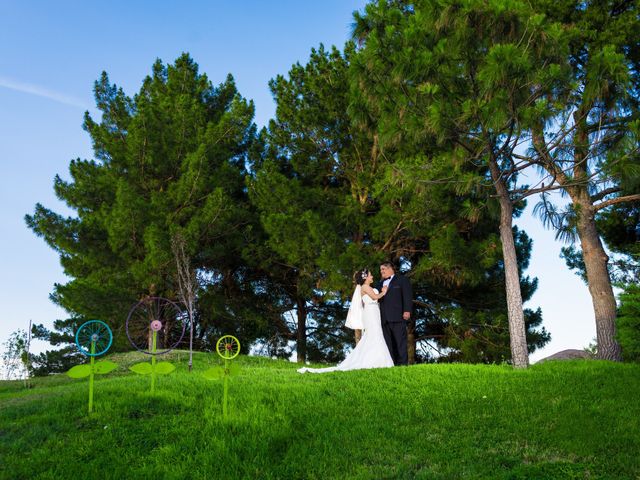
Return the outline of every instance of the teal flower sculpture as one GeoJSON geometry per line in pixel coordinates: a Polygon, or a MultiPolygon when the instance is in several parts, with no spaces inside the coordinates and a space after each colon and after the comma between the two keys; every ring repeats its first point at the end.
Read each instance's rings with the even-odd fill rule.
{"type": "Polygon", "coordinates": [[[94,375],[98,374],[102,375],[107,374],[114,370],[119,366],[115,363],[110,361],[95,361],[95,357],[105,354],[111,346],[113,339],[113,335],[111,330],[106,323],[99,320],[91,320],[81,325],[76,333],[75,342],[80,352],[86,356],[90,357],[90,363],[74,366],[66,374],[72,378],[82,378],[89,377],[89,394],[88,411],[90,415],[93,410],[94,375]]]}

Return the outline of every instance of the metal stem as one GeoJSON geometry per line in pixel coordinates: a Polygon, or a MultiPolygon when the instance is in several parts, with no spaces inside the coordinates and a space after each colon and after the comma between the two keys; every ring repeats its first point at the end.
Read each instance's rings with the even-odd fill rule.
{"type": "Polygon", "coordinates": [[[155,388],[155,379],[156,373],[155,375],[156,358],[157,336],[157,332],[153,329],[152,340],[152,362],[151,360],[152,365],[151,380],[151,392],[153,395],[155,388]]]}
{"type": "Polygon", "coordinates": [[[227,411],[228,389],[228,361],[226,358],[225,360],[224,376],[223,385],[224,385],[223,390],[223,418],[226,419],[227,417],[227,411]]]}
{"type": "Polygon", "coordinates": [[[189,360],[188,369],[190,373],[192,370],[192,365],[193,343],[193,328],[192,307],[192,303],[190,298],[189,300],[188,311],[190,326],[190,342],[189,347],[190,351],[189,356],[189,360]]]}
{"type": "Polygon", "coordinates": [[[91,348],[90,367],[91,365],[89,384],[89,404],[88,409],[90,415],[93,409],[93,397],[94,369],[95,357],[94,359],[95,351],[95,342],[96,341],[92,340],[91,344],[91,348]]]}

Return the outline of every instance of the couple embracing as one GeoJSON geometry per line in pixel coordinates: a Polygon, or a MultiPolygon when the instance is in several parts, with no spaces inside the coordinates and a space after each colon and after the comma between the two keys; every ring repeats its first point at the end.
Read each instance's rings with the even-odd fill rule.
{"type": "Polygon", "coordinates": [[[360,369],[381,368],[408,364],[407,339],[407,323],[410,319],[412,308],[412,289],[409,280],[396,272],[392,262],[386,262],[380,265],[381,280],[376,288],[372,287],[374,277],[368,269],[359,270],[354,276],[356,287],[352,298],[345,325],[349,328],[362,331],[362,337],[355,347],[340,364],[334,367],[313,369],[305,367],[298,370],[299,373],[320,373],[360,369]]]}

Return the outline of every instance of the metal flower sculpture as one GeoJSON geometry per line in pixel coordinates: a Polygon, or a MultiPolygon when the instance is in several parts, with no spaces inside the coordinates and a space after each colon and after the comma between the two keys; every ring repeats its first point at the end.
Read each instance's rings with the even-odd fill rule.
{"type": "Polygon", "coordinates": [[[209,379],[216,379],[223,378],[223,416],[226,420],[228,409],[228,378],[238,371],[238,367],[229,363],[230,361],[238,356],[240,352],[240,342],[235,336],[227,335],[220,338],[216,345],[216,351],[220,357],[224,360],[224,367],[214,367],[204,372],[204,376],[209,379]]]}
{"type": "Polygon", "coordinates": [[[80,378],[89,377],[89,395],[88,412],[92,414],[93,408],[94,374],[106,374],[112,371],[118,367],[116,363],[109,361],[95,361],[95,357],[102,355],[107,352],[111,345],[113,340],[113,335],[111,330],[106,323],[99,320],[91,320],[81,325],[76,333],[75,340],[76,345],[81,353],[90,358],[90,363],[72,367],[66,374],[72,378],[80,378]]]}
{"type": "Polygon", "coordinates": [[[164,298],[158,297],[148,297],[137,303],[130,311],[126,323],[126,331],[129,341],[138,351],[151,356],[151,363],[143,362],[132,365],[129,369],[136,373],[151,376],[151,394],[155,391],[156,374],[164,375],[172,373],[175,369],[174,365],[167,361],[157,362],[156,356],[165,354],[177,347],[184,335],[187,319],[187,315],[174,303],[164,298]]]}

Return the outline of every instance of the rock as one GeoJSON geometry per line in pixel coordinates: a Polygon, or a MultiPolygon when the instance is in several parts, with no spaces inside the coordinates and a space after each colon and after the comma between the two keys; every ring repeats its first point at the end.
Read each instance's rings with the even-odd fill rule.
{"type": "Polygon", "coordinates": [[[556,353],[542,359],[537,362],[538,363],[549,360],[562,360],[585,359],[594,359],[595,357],[590,353],[583,350],[572,349],[568,349],[556,353]]]}

